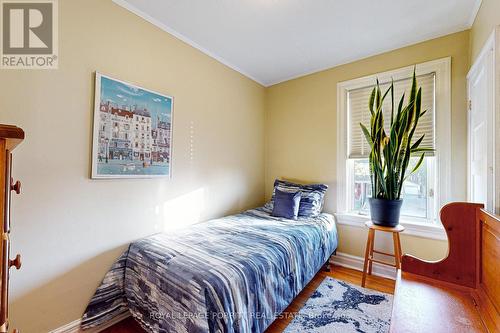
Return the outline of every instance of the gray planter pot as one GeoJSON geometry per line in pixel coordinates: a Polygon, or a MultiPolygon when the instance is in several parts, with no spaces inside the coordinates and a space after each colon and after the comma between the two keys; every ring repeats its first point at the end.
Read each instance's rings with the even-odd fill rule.
{"type": "Polygon", "coordinates": [[[383,199],[369,198],[370,210],[372,222],[377,225],[389,227],[393,227],[399,224],[400,214],[401,208],[403,201],[402,199],[396,200],[389,200],[383,199]]]}

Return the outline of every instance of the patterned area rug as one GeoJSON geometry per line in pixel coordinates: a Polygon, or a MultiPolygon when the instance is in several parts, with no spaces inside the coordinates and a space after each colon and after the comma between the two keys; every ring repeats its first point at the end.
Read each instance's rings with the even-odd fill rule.
{"type": "Polygon", "coordinates": [[[327,277],[321,284],[306,303],[286,329],[284,333],[333,333],[337,332],[342,333],[358,332],[371,333],[388,333],[392,308],[392,295],[383,293],[353,285],[342,281],[327,277]]]}

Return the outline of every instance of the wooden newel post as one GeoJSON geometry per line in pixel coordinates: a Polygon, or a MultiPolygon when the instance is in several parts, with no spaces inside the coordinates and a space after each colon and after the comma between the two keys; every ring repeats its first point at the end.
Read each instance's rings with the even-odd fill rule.
{"type": "Polygon", "coordinates": [[[18,269],[21,267],[21,257],[18,253],[14,259],[10,259],[10,216],[11,194],[13,192],[19,194],[21,190],[21,183],[18,181],[14,182],[11,177],[12,165],[12,151],[24,138],[24,131],[16,126],[4,125],[0,124],[0,216],[2,220],[0,232],[1,237],[0,246],[0,333],[7,333],[9,329],[8,297],[9,293],[9,269],[12,265],[18,269]]]}

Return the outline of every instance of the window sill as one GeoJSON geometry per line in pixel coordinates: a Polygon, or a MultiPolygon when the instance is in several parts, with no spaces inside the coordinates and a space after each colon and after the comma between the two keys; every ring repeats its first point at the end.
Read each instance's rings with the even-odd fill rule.
{"type": "MultiPolygon", "coordinates": [[[[401,223],[405,228],[403,234],[415,236],[432,239],[443,240],[447,240],[446,232],[441,224],[421,223],[415,222],[402,219],[401,223]]],[[[335,213],[336,222],[341,225],[347,225],[356,227],[363,228],[366,221],[370,220],[370,217],[356,214],[348,213],[335,213]]]]}

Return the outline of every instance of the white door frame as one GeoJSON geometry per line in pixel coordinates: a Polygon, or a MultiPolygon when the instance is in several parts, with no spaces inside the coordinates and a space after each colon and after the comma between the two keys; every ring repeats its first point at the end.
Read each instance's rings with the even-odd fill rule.
{"type": "Polygon", "coordinates": [[[500,145],[495,143],[500,141],[500,130],[495,129],[500,126],[500,25],[493,30],[474,63],[471,67],[467,75],[467,94],[468,98],[467,115],[467,199],[471,201],[471,182],[470,171],[471,167],[470,162],[471,143],[470,134],[470,102],[470,80],[477,72],[479,64],[487,57],[489,52],[493,52],[493,67],[491,71],[489,86],[491,90],[491,105],[488,116],[491,126],[487,129],[492,132],[487,134],[492,138],[492,146],[489,152],[492,159],[492,163],[493,171],[492,176],[494,184],[492,194],[492,202],[494,207],[490,207],[495,213],[500,214],[500,145]]]}

